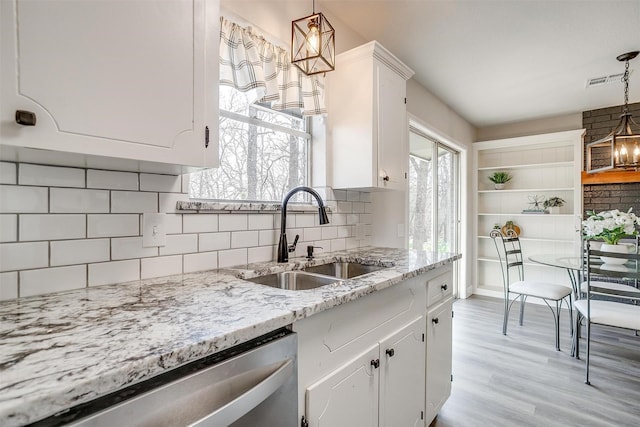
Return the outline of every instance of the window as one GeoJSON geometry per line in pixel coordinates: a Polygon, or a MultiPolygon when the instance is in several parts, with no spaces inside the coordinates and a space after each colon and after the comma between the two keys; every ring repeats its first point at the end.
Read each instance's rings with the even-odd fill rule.
{"type": "MultiPolygon", "coordinates": [[[[307,130],[308,120],[297,114],[272,110],[267,106],[256,103],[249,103],[247,94],[225,85],[220,85],[220,132],[219,136],[220,168],[192,173],[190,177],[189,194],[190,198],[239,201],[281,201],[288,190],[300,185],[307,185],[308,181],[310,135],[307,130]]],[[[294,200],[304,200],[303,195],[294,200]]]]}

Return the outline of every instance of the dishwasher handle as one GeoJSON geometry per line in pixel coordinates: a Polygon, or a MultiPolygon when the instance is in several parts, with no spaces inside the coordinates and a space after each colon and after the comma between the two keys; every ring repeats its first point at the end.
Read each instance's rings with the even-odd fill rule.
{"type": "Polygon", "coordinates": [[[189,427],[216,427],[222,425],[229,425],[249,412],[269,397],[288,380],[289,377],[294,374],[293,369],[294,361],[289,359],[280,367],[262,381],[243,394],[237,397],[206,416],[189,425],[189,427]]]}

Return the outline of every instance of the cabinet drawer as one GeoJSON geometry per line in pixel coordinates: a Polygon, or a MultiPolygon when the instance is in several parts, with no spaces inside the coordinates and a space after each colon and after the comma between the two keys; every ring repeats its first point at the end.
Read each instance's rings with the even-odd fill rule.
{"type": "Polygon", "coordinates": [[[427,308],[453,295],[452,271],[448,271],[435,277],[427,282],[427,308]]]}

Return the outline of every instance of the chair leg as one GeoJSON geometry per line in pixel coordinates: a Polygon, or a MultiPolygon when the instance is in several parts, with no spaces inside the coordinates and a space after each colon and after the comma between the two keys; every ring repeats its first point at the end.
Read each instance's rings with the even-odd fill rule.
{"type": "Polygon", "coordinates": [[[522,295],[520,296],[521,300],[520,306],[519,325],[521,326],[523,325],[524,309],[526,300],[526,296],[524,295],[522,295]]]}
{"type": "Polygon", "coordinates": [[[507,335],[507,328],[509,311],[510,307],[508,293],[505,297],[504,302],[504,306],[503,325],[503,329],[502,331],[503,335],[507,335]]]}
{"type": "Polygon", "coordinates": [[[555,306],[556,304],[556,310],[554,315],[555,329],[555,338],[556,350],[560,352],[560,313],[561,301],[556,301],[555,306]]]}
{"type": "Polygon", "coordinates": [[[580,359],[579,352],[579,347],[580,329],[581,315],[579,311],[577,311],[576,314],[576,319],[574,333],[574,343],[573,348],[574,354],[573,354],[576,359],[580,359]]]}
{"type": "Polygon", "coordinates": [[[586,351],[586,369],[585,384],[590,385],[589,376],[590,354],[590,342],[591,328],[591,324],[590,319],[586,319],[587,338],[586,351]]]}

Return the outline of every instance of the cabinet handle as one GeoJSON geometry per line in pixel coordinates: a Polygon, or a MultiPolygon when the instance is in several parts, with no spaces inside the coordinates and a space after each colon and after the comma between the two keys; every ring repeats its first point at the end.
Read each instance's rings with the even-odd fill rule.
{"type": "Polygon", "coordinates": [[[382,179],[387,182],[391,179],[390,178],[388,175],[385,175],[382,179]]]}
{"type": "Polygon", "coordinates": [[[35,126],[36,122],[36,114],[30,111],[22,110],[16,110],[15,115],[15,119],[16,123],[25,126],[35,126]]]}
{"type": "Polygon", "coordinates": [[[448,289],[448,285],[446,283],[442,285],[441,286],[441,290],[446,291],[448,289]]]}
{"type": "Polygon", "coordinates": [[[433,318],[432,321],[432,323],[437,325],[439,322],[439,318],[435,317],[437,318],[433,318]]]}
{"type": "Polygon", "coordinates": [[[394,349],[392,348],[386,350],[386,354],[390,357],[393,357],[395,353],[394,349]]]}
{"type": "Polygon", "coordinates": [[[371,366],[375,369],[377,369],[379,367],[380,363],[379,359],[373,359],[375,360],[371,360],[371,366]]]}

